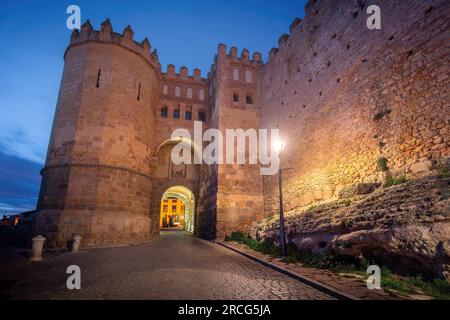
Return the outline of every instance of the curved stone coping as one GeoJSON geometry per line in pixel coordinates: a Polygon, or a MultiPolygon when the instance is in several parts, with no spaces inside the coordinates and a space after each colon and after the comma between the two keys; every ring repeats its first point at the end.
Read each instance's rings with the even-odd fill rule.
{"type": "Polygon", "coordinates": [[[139,175],[150,180],[153,178],[149,175],[138,171],[123,167],[112,166],[108,165],[99,164],[77,163],[74,163],[70,164],[60,164],[45,166],[42,170],[41,168],[40,174],[42,175],[47,171],[50,169],[59,168],[69,167],[90,168],[97,168],[110,169],[122,171],[134,174],[139,175]]]}
{"type": "Polygon", "coordinates": [[[66,58],[67,53],[71,48],[80,46],[87,43],[94,43],[106,45],[111,45],[119,47],[124,49],[134,54],[135,54],[146,62],[149,66],[153,68],[158,75],[159,78],[161,78],[161,73],[159,68],[156,64],[156,62],[154,62],[142,52],[139,51],[123,44],[119,42],[106,41],[104,40],[88,38],[83,40],[78,40],[69,44],[64,53],[63,57],[66,58]]]}

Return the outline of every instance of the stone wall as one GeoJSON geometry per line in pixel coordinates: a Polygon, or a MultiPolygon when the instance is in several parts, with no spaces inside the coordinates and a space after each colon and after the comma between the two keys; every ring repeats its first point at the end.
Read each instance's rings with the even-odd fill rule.
{"type": "MultiPolygon", "coordinates": [[[[279,48],[271,50],[270,60],[262,69],[261,92],[261,128],[279,128],[287,143],[282,165],[289,170],[284,171],[286,209],[290,210],[316,202],[337,197],[343,188],[358,183],[384,182],[386,176],[414,178],[425,174],[450,156],[450,122],[448,62],[450,51],[448,45],[448,19],[450,7],[446,1],[395,1],[389,0],[370,1],[318,0],[309,2],[306,7],[306,17],[301,21],[296,19],[291,26],[290,34],[280,37],[279,48]],[[366,7],[371,4],[379,4],[382,14],[382,30],[369,30],[366,26],[366,7]],[[387,172],[381,172],[377,162],[383,157],[387,160],[387,172]]],[[[263,180],[266,215],[275,214],[277,206],[276,191],[277,184],[274,176],[263,180]]]]}
{"type": "Polygon", "coordinates": [[[202,238],[210,240],[216,239],[217,203],[217,166],[205,165],[201,165],[199,177],[200,181],[199,188],[199,195],[196,205],[197,210],[196,225],[196,235],[202,238]]]}

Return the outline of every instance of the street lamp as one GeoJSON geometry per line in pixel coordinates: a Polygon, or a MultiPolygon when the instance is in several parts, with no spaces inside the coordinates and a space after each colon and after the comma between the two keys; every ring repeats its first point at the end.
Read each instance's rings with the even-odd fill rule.
{"type": "Polygon", "coordinates": [[[283,150],[285,146],[285,142],[281,140],[274,141],[274,149],[278,152],[279,160],[278,176],[279,192],[279,230],[280,256],[284,257],[287,255],[286,248],[286,240],[284,222],[283,200],[282,191],[282,178],[281,159],[281,155],[283,150]]]}

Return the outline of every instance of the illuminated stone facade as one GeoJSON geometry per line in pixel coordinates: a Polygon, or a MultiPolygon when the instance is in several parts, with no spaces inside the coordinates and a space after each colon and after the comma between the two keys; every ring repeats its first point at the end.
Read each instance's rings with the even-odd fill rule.
{"type": "Polygon", "coordinates": [[[102,24],[100,31],[94,31],[89,21],[73,34],[65,55],[65,65],[40,194],[36,232],[47,236],[51,245],[62,246],[76,234],[81,234],[85,246],[124,244],[149,240],[159,233],[161,199],[168,188],[181,186],[191,190],[195,199],[195,235],[209,239],[222,238],[233,231],[248,231],[257,222],[277,212],[276,178],[260,176],[259,165],[196,165],[174,166],[169,160],[174,141],[169,140],[174,129],[187,128],[193,137],[194,120],[203,121],[203,129],[279,128],[287,143],[284,157],[286,210],[295,210],[315,203],[336,199],[363,183],[370,188],[384,183],[390,176],[412,179],[431,174],[447,162],[450,155],[449,141],[448,56],[448,6],[444,0],[422,1],[377,1],[382,10],[382,30],[368,30],[366,9],[370,1],[318,0],[308,2],[304,20],[295,19],[290,28],[290,34],[280,36],[279,47],[270,51],[268,61],[264,63],[260,54],[219,45],[211,70],[205,79],[197,68],[191,76],[184,66],[176,73],[172,64],[163,72],[156,52],[147,40],[138,43],[133,40],[133,32],[129,26],[120,34],[113,32],[109,19],[102,24]]]}

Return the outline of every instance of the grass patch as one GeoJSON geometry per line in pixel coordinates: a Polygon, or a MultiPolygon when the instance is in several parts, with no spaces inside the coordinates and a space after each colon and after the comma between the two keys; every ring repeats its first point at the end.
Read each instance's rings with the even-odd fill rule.
{"type": "Polygon", "coordinates": [[[232,241],[243,244],[247,245],[252,250],[266,254],[274,255],[278,255],[280,249],[275,245],[273,241],[266,239],[262,242],[255,240],[244,234],[240,232],[232,232],[231,236],[226,236],[225,241],[232,241]]]}
{"type": "Polygon", "coordinates": [[[385,186],[388,187],[396,185],[399,185],[405,183],[407,180],[405,176],[400,176],[402,177],[394,178],[391,177],[387,179],[385,186]]]}
{"type": "Polygon", "coordinates": [[[337,272],[345,272],[358,271],[358,265],[351,263],[346,263],[343,261],[336,258],[330,251],[326,251],[322,254],[318,254],[304,251],[297,250],[294,245],[288,245],[287,257],[283,258],[283,261],[289,263],[299,262],[305,266],[314,268],[331,270],[337,272]]]}
{"type": "Polygon", "coordinates": [[[449,178],[450,176],[450,172],[448,168],[446,167],[442,167],[438,169],[438,177],[442,179],[443,178],[449,178]]]}
{"type": "Polygon", "coordinates": [[[312,205],[308,207],[306,211],[306,212],[310,212],[317,208],[319,206],[315,205],[312,205]]]}
{"type": "Polygon", "coordinates": [[[348,200],[344,200],[343,202],[346,207],[349,207],[351,205],[352,201],[347,199],[348,200]]]}
{"type": "MultiPolygon", "coordinates": [[[[364,259],[346,259],[336,256],[330,251],[326,250],[321,254],[298,250],[293,244],[288,244],[287,251],[287,255],[282,261],[286,263],[300,263],[307,267],[330,270],[337,273],[358,274],[356,275],[367,277],[366,271],[368,266],[377,263],[364,259]]],[[[421,276],[411,277],[405,277],[395,274],[387,268],[383,267],[381,270],[381,287],[387,291],[395,291],[403,295],[420,294],[425,294],[436,299],[445,300],[450,300],[450,284],[445,280],[441,279],[425,280],[421,276]]],[[[279,249],[272,240],[267,239],[261,242],[250,238],[250,237],[240,232],[233,232],[230,236],[225,237],[225,241],[234,241],[246,245],[252,250],[276,257],[279,257],[279,249]]]]}
{"type": "Polygon", "coordinates": [[[450,284],[446,280],[442,279],[425,280],[421,276],[411,277],[403,277],[393,274],[388,268],[382,268],[381,273],[381,287],[388,290],[391,289],[405,295],[418,294],[424,294],[442,300],[450,300],[450,284]]]}

